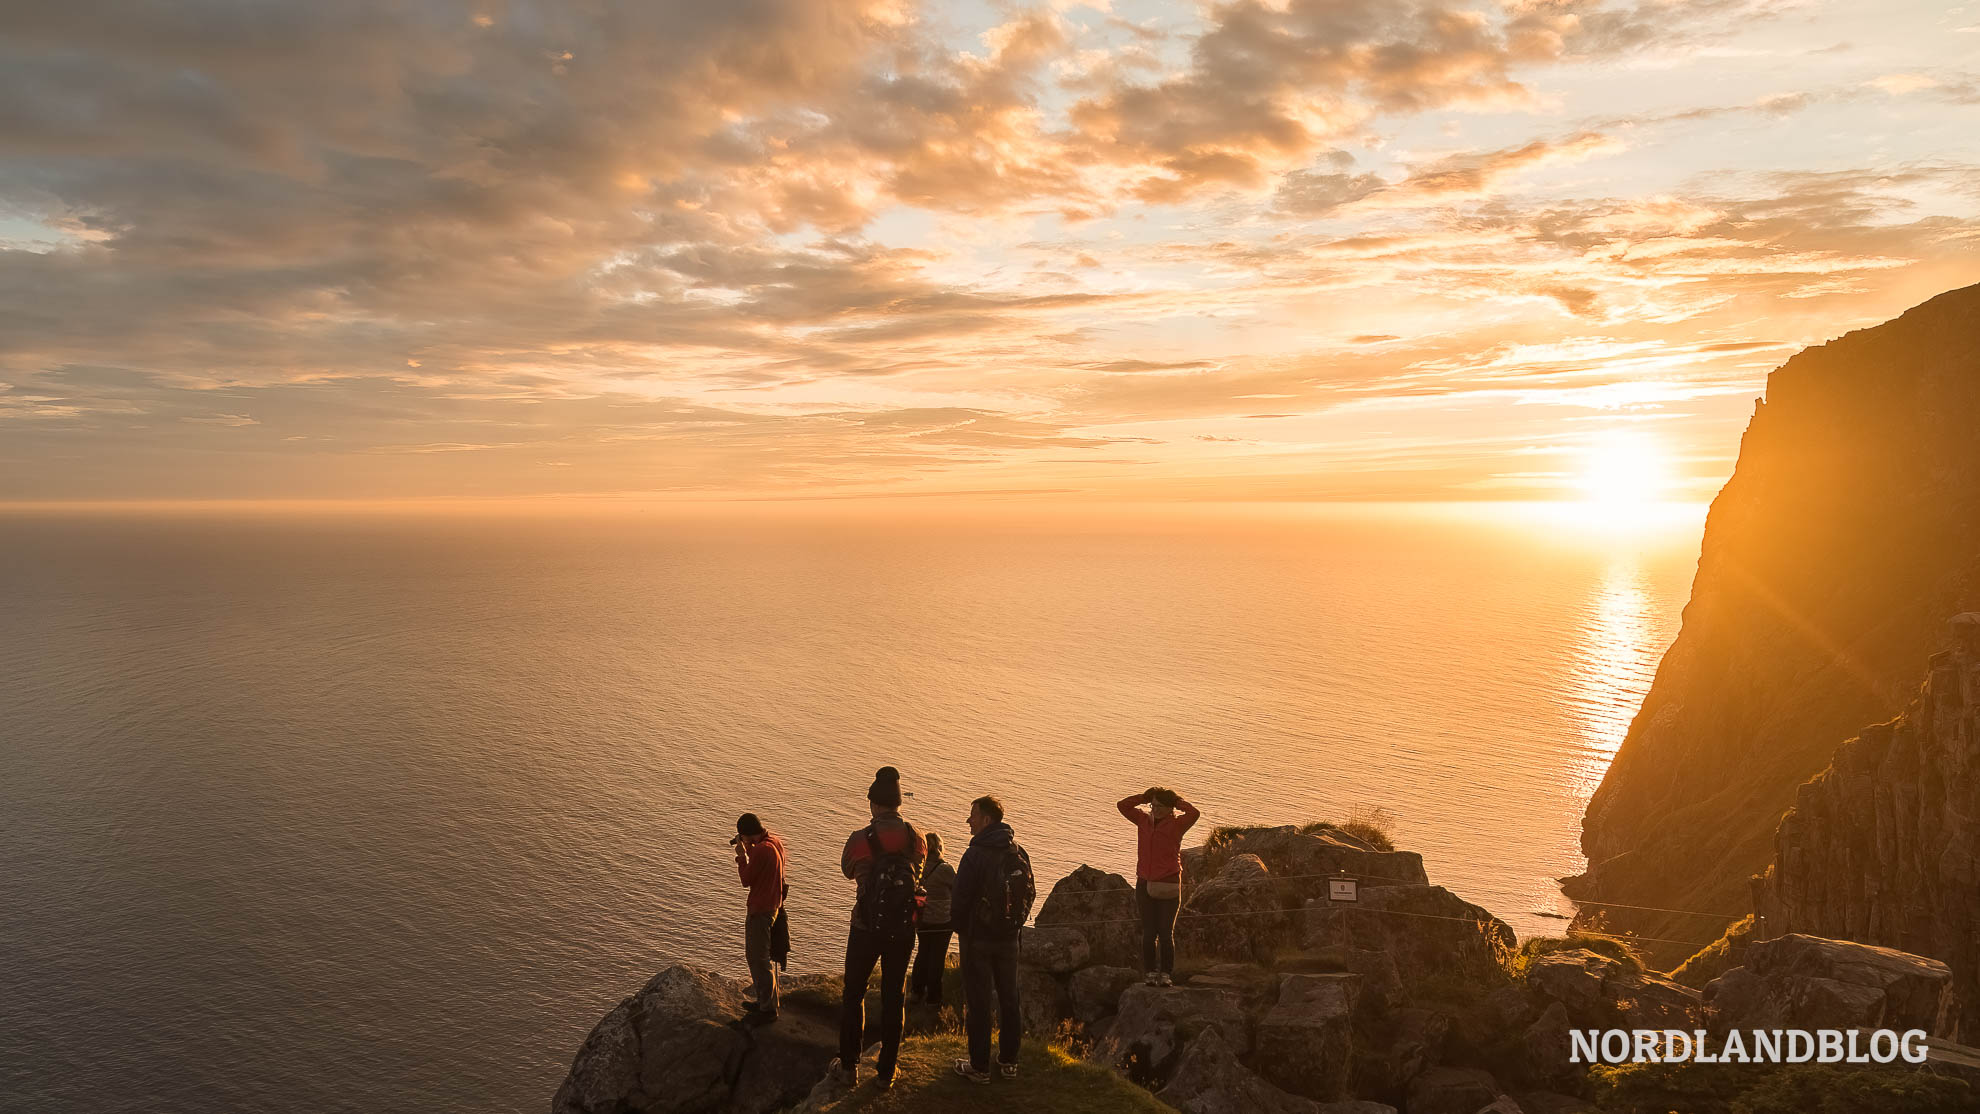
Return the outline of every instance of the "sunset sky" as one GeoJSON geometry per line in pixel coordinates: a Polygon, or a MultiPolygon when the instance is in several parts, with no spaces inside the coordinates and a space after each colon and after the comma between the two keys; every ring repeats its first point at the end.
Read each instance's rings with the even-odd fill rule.
{"type": "Polygon", "coordinates": [[[849,0],[112,4],[10,3],[0,15],[0,502],[630,495],[708,499],[998,492],[1116,500],[1557,499],[1609,483],[1655,498],[1705,499],[1724,478],[1765,373],[1796,350],[1980,278],[1980,5],[1729,0],[1324,0],[1003,4],[849,0]]]}

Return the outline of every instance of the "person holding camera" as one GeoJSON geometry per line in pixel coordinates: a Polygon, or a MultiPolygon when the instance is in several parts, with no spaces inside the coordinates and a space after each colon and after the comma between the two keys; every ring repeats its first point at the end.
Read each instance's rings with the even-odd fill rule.
{"type": "Polygon", "coordinates": [[[1136,903],[1142,926],[1142,965],[1148,985],[1173,986],[1174,952],[1174,930],[1180,903],[1182,874],[1181,845],[1184,835],[1201,813],[1170,788],[1152,787],[1145,792],[1122,799],[1117,806],[1122,815],[1138,827],[1136,903]]]}
{"type": "Polygon", "coordinates": [[[779,1003],[777,977],[771,954],[772,934],[785,894],[785,852],[783,842],[763,825],[754,813],[744,813],[736,822],[736,836],[731,840],[741,884],[746,887],[745,956],[754,985],[754,997],[746,1020],[753,1025],[766,1025],[776,1020],[779,1003]]]}

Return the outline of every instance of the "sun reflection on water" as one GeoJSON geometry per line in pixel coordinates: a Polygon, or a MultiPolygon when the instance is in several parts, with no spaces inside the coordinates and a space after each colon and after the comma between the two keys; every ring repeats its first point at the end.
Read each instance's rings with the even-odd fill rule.
{"type": "Polygon", "coordinates": [[[1584,802],[1593,794],[1617,752],[1652,681],[1664,647],[1657,638],[1653,595],[1641,565],[1632,558],[1620,557],[1611,564],[1587,602],[1573,666],[1567,678],[1565,694],[1576,720],[1579,746],[1573,774],[1577,797],[1584,802]]]}

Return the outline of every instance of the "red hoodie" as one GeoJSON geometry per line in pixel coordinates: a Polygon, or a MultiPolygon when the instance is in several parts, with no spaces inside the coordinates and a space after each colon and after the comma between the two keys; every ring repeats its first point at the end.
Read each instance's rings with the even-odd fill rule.
{"type": "Polygon", "coordinates": [[[747,839],[736,844],[736,860],[741,884],[748,888],[747,913],[775,913],[781,905],[785,875],[785,850],[781,840],[773,833],[767,833],[761,839],[753,842],[747,839]]]}
{"type": "Polygon", "coordinates": [[[1137,806],[1146,802],[1146,794],[1138,794],[1122,799],[1118,804],[1119,812],[1138,827],[1137,850],[1137,879],[1148,881],[1179,880],[1182,871],[1181,846],[1183,836],[1199,817],[1199,811],[1182,798],[1177,798],[1175,815],[1159,823],[1137,806]]]}

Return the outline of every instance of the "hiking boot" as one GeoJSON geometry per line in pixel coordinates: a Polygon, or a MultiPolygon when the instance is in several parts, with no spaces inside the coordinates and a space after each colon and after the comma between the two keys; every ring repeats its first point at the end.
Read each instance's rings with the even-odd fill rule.
{"type": "Polygon", "coordinates": [[[1004,1079],[1016,1079],[1019,1071],[1019,1065],[1015,1062],[1000,1062],[998,1065],[998,1072],[1004,1079]]]}
{"type": "Polygon", "coordinates": [[[954,1061],[954,1072],[969,1082],[980,1084],[987,1084],[992,1080],[989,1072],[976,1069],[968,1058],[959,1058],[954,1061]]]}
{"type": "Polygon", "coordinates": [[[1151,971],[1144,974],[1144,984],[1150,986],[1160,986],[1160,973],[1151,971]]]}
{"type": "Polygon", "coordinates": [[[1167,973],[1160,973],[1156,976],[1157,981],[1156,985],[1164,987],[1171,987],[1175,985],[1172,976],[1167,973]]]}
{"type": "Polygon", "coordinates": [[[834,1059],[828,1069],[839,1079],[849,1087],[857,1084],[859,1072],[857,1062],[848,1065],[839,1059],[834,1059]]]}

